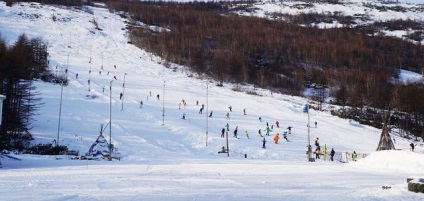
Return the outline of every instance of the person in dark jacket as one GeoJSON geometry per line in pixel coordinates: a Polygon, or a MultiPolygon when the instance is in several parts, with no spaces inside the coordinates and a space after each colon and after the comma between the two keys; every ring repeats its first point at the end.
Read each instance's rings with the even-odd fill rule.
{"type": "Polygon", "coordinates": [[[330,153],[330,160],[333,161],[333,156],[334,158],[335,152],[333,148],[332,149],[330,153]]]}

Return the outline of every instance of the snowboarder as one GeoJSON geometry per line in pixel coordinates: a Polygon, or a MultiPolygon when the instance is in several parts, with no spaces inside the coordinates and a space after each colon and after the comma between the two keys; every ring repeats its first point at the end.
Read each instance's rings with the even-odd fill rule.
{"type": "Polygon", "coordinates": [[[212,109],[209,115],[209,117],[212,117],[213,111],[212,109]]]}
{"type": "Polygon", "coordinates": [[[140,101],[140,107],[141,109],[143,105],[143,101],[140,101]]]}
{"type": "Polygon", "coordinates": [[[293,127],[289,126],[286,128],[288,129],[288,133],[291,134],[291,130],[292,128],[293,127]]]}
{"type": "Polygon", "coordinates": [[[246,108],[244,108],[243,113],[244,111],[244,115],[246,115],[246,108]]]}
{"type": "Polygon", "coordinates": [[[232,111],[232,106],[229,106],[229,109],[231,113],[232,111]]]}
{"type": "Polygon", "coordinates": [[[333,161],[333,156],[334,158],[335,152],[333,148],[332,149],[330,153],[330,160],[333,161]]]}
{"type": "Polygon", "coordinates": [[[415,146],[411,141],[410,145],[412,153],[413,151],[414,153],[414,148],[415,146]]]}
{"type": "Polygon", "coordinates": [[[221,133],[222,131],[221,138],[224,138],[225,128],[222,128],[222,129],[221,133]]]}
{"type": "Polygon", "coordinates": [[[315,122],[314,125],[315,123],[315,128],[317,128],[317,122],[315,120],[315,122]]]}
{"type": "Polygon", "coordinates": [[[263,143],[263,149],[266,149],[266,145],[265,147],[266,144],[266,141],[265,136],[262,141],[263,143]]]}
{"type": "Polygon", "coordinates": [[[123,95],[121,91],[120,96],[120,100],[122,100],[123,95]]]}
{"type": "Polygon", "coordinates": [[[266,134],[268,137],[271,130],[268,126],[267,127],[264,131],[266,131],[266,134]]]}
{"type": "Polygon", "coordinates": [[[283,136],[285,140],[286,138],[287,143],[289,140],[287,138],[287,132],[285,132],[287,131],[283,132],[283,136]]]}
{"type": "Polygon", "coordinates": [[[317,146],[316,149],[315,153],[316,155],[316,159],[320,159],[320,146],[317,146]]]}
{"type": "Polygon", "coordinates": [[[276,145],[277,144],[278,144],[279,137],[279,133],[277,133],[274,137],[273,139],[276,145]]]}
{"type": "Polygon", "coordinates": [[[159,101],[160,96],[161,95],[157,94],[157,98],[159,101]]]}
{"type": "Polygon", "coordinates": [[[245,132],[247,139],[250,139],[249,136],[247,129],[245,132]]]}
{"type": "Polygon", "coordinates": [[[355,151],[354,151],[352,155],[352,160],[355,161],[357,160],[357,155],[355,151]]]}
{"type": "Polygon", "coordinates": [[[262,138],[263,136],[261,133],[261,128],[260,130],[259,128],[258,133],[262,138]]]}
{"type": "Polygon", "coordinates": [[[234,137],[237,138],[238,126],[236,126],[236,127],[233,133],[234,133],[234,137]]]}
{"type": "Polygon", "coordinates": [[[279,128],[279,121],[277,120],[275,124],[276,124],[277,128],[279,128]]]}

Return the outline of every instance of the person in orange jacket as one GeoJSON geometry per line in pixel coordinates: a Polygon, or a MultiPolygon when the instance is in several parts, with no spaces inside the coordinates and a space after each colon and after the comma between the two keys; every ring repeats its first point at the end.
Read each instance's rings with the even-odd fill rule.
{"type": "Polygon", "coordinates": [[[278,144],[279,137],[279,133],[277,133],[273,139],[276,145],[277,144],[278,144]]]}

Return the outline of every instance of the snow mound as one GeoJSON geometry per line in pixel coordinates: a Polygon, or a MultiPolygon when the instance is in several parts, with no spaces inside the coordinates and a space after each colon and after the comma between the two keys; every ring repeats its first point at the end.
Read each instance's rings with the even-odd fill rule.
{"type": "Polygon", "coordinates": [[[360,168],[364,168],[372,170],[385,171],[398,171],[410,173],[423,173],[424,165],[424,155],[419,153],[404,151],[388,150],[386,151],[380,151],[371,153],[369,156],[354,163],[352,165],[360,168]]]}

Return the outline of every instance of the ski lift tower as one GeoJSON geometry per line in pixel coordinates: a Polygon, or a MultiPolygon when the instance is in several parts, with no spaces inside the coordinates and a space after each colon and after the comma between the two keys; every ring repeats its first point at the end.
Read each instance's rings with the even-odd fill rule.
{"type": "MultiPolygon", "coordinates": [[[[1,130],[2,115],[2,110],[4,98],[5,99],[7,98],[5,96],[0,94],[0,132],[1,130]]],[[[0,160],[0,169],[2,166],[2,164],[0,160]]]]}
{"type": "Polygon", "coordinates": [[[2,112],[3,102],[6,98],[6,96],[0,94],[0,129],[1,131],[2,116],[2,112]]]}
{"type": "Polygon", "coordinates": [[[309,162],[315,162],[315,160],[312,156],[312,147],[310,141],[310,121],[309,106],[307,103],[304,108],[304,113],[305,111],[308,115],[307,131],[308,135],[307,139],[308,141],[307,148],[306,153],[307,151],[307,157],[309,162]]]}

